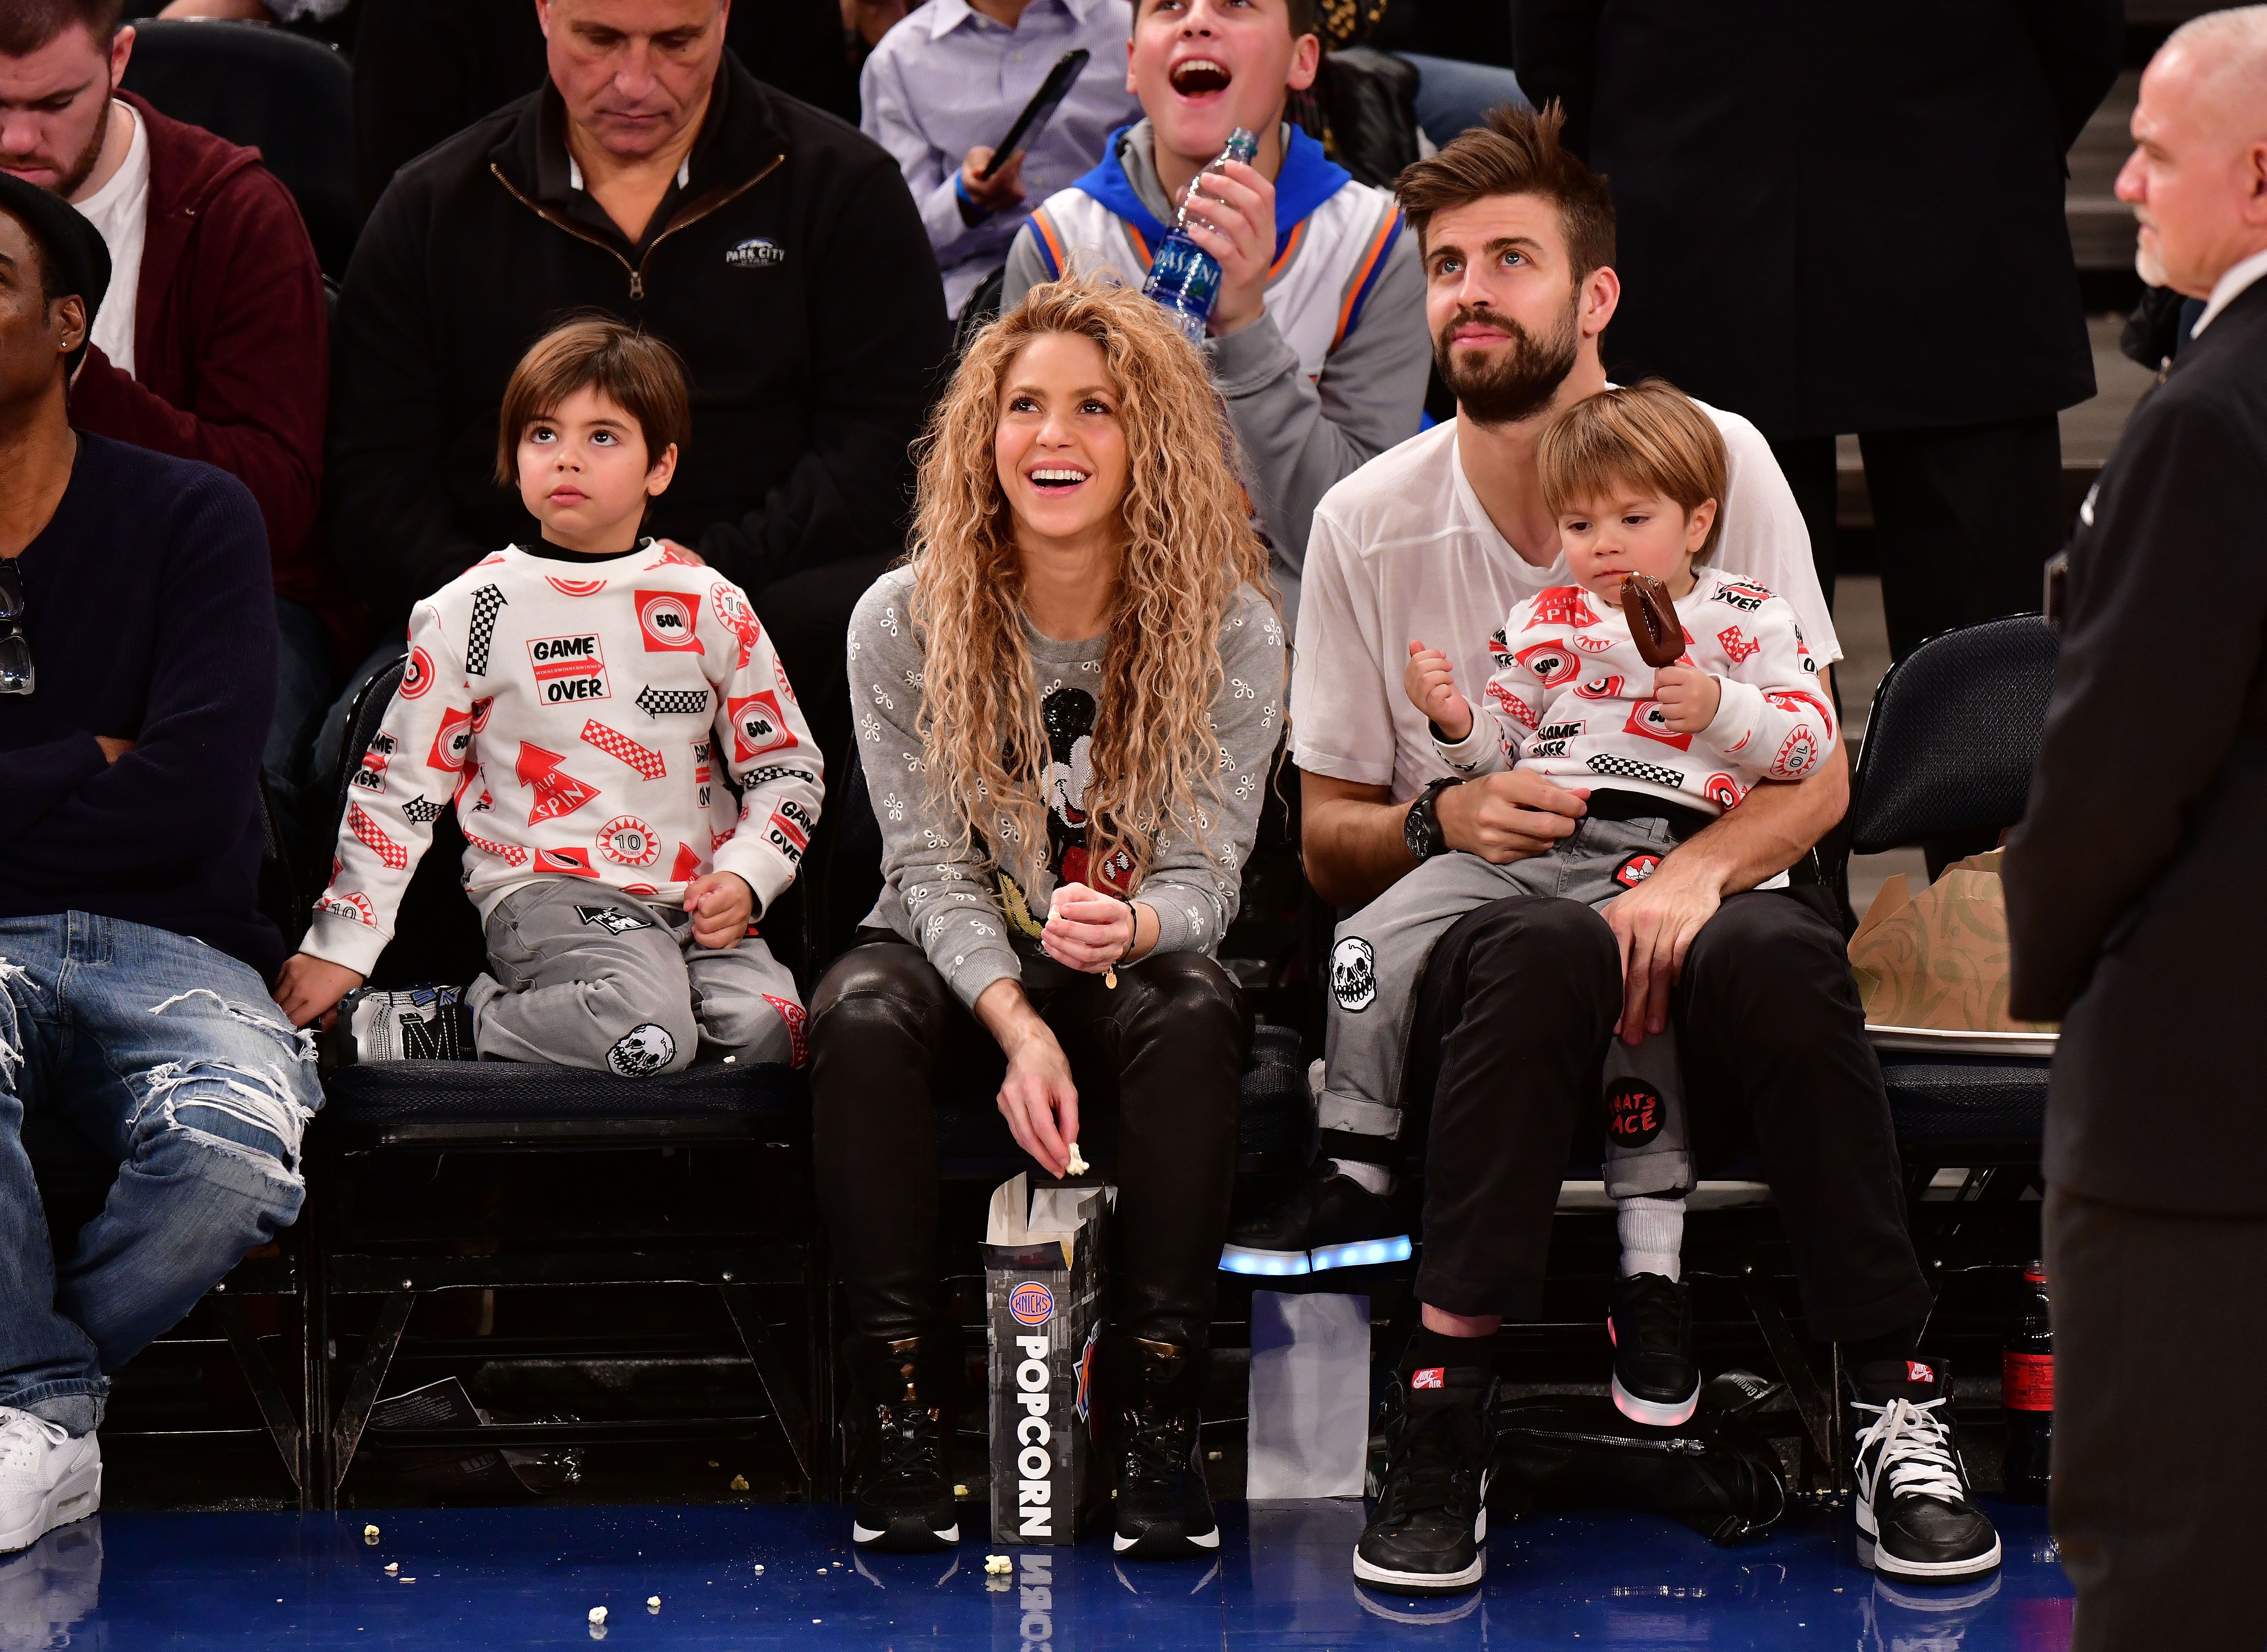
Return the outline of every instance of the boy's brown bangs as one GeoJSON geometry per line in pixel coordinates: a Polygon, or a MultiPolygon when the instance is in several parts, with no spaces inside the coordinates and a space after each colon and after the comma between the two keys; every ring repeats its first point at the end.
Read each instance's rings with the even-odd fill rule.
{"type": "Polygon", "coordinates": [[[681,451],[690,443],[689,392],[683,362],[669,344],[610,318],[588,317],[566,322],[541,338],[523,356],[506,387],[500,413],[495,479],[502,487],[517,484],[517,447],[529,422],[554,413],[576,391],[588,388],[622,408],[637,422],[651,464],[672,444],[681,451]]]}
{"type": "Polygon", "coordinates": [[[1722,437],[1713,421],[1687,397],[1663,381],[1649,380],[1635,385],[1613,387],[1585,399],[1563,412],[1547,426],[1537,444],[1538,477],[1544,503],[1554,516],[1562,515],[1574,504],[1607,498],[1617,485],[1633,485],[1671,500],[1688,514],[1707,500],[1717,502],[1717,516],[1694,561],[1706,562],[1713,553],[1722,531],[1724,498],[1728,486],[1728,459],[1722,437]]]}

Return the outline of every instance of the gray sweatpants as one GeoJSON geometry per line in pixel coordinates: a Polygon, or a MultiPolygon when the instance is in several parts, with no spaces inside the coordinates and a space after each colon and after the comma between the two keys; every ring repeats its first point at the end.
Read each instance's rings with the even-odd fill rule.
{"type": "Polygon", "coordinates": [[[468,993],[480,1056],[598,1069],[633,1077],[682,1070],[701,1048],[748,1063],[803,1063],[804,1012],[792,977],[758,936],[745,936],[731,948],[714,951],[694,942],[688,914],[576,878],[559,877],[532,884],[508,895],[486,918],[485,936],[492,974],[477,977],[468,993]]]}
{"type": "MultiPolygon", "coordinates": [[[[1599,907],[1644,879],[1676,843],[1662,819],[1584,819],[1547,854],[1500,866],[1459,851],[1439,855],[1412,871],[1336,929],[1331,966],[1332,1003],[1327,1024],[1324,1082],[1317,1109],[1322,1129],[1387,1138],[1398,1135],[1402,1123],[1401,1083],[1419,986],[1433,947],[1451,926],[1477,907],[1512,895],[1553,896],[1599,907]]],[[[1633,1047],[1615,1038],[1605,1060],[1606,1192],[1616,1199],[1680,1196],[1693,1185],[1673,1031],[1663,1031],[1633,1047]]]]}

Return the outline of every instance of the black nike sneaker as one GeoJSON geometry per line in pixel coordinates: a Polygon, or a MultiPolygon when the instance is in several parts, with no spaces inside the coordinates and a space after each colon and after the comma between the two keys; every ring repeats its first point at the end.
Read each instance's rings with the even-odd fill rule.
{"type": "Polygon", "coordinates": [[[1477,1587],[1485,1575],[1488,1487],[1495,1449],[1495,1383],[1491,1374],[1479,1368],[1434,1367],[1404,1370],[1396,1385],[1387,1427],[1388,1462],[1383,1486],[1354,1553],[1352,1569],[1358,1583],[1408,1594],[1451,1594],[1477,1587]]]}
{"type": "Polygon", "coordinates": [[[1877,1572],[1905,1579],[1947,1582],[1977,1577],[1999,1566],[2003,1553],[1999,1535],[1971,1494],[1956,1441],[1949,1369],[1942,1364],[1915,1360],[1870,1362],[1855,1371],[1847,1387],[1856,1480],[1855,1515],[1860,1535],[1874,1543],[1877,1572]]]}
{"type": "Polygon", "coordinates": [[[1298,1274],[1405,1260],[1411,1255],[1408,1224],[1398,1215],[1390,1201],[1338,1169],[1334,1159],[1318,1158],[1277,1205],[1233,1225],[1220,1264],[1225,1271],[1256,1274],[1298,1274]]]}
{"type": "Polygon", "coordinates": [[[1682,1425],[1694,1416],[1700,1389],[1699,1374],[1692,1355],[1692,1315],[1689,1286],[1650,1273],[1615,1278],[1609,1289],[1609,1335],[1613,1347],[1612,1398],[1621,1414],[1640,1424],[1666,1428],[1682,1425]]]}
{"type": "Polygon", "coordinates": [[[938,1337],[916,1337],[884,1341],[853,1335],[846,1348],[852,1374],[859,1439],[855,1465],[853,1543],[862,1547],[899,1552],[935,1551],[957,1543],[960,1534],[947,1456],[951,1437],[947,1398],[952,1391],[954,1375],[947,1348],[938,1337]]]}
{"type": "Polygon", "coordinates": [[[1218,1553],[1220,1533],[1204,1476],[1200,1430],[1200,1401],[1207,1365],[1206,1350],[1128,1337],[1111,1339],[1106,1372],[1115,1429],[1114,1553],[1119,1559],[1141,1560],[1207,1558],[1218,1553]]]}

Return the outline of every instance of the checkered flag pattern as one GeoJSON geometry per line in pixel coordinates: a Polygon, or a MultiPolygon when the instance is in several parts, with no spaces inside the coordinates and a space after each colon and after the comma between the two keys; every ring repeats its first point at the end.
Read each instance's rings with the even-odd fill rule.
{"type": "Polygon", "coordinates": [[[467,832],[464,834],[466,841],[471,847],[503,860],[516,868],[527,863],[528,857],[527,851],[517,846],[497,843],[467,832]]]}
{"type": "Polygon", "coordinates": [[[401,813],[415,825],[429,825],[444,812],[443,806],[420,795],[401,804],[401,813]]]}
{"type": "Polygon", "coordinates": [[[348,804],[348,825],[354,835],[375,853],[386,866],[395,870],[405,870],[408,863],[407,850],[387,835],[357,804],[348,804]]]}
{"type": "Polygon", "coordinates": [[[491,584],[481,588],[473,596],[466,652],[467,669],[473,675],[486,675],[497,613],[506,603],[506,598],[497,585],[491,584]]]}
{"type": "Polygon", "coordinates": [[[587,721],[580,735],[582,740],[628,766],[649,781],[663,779],[665,775],[665,765],[661,753],[641,745],[625,735],[595,720],[587,721]]]}
{"type": "Polygon", "coordinates": [[[709,709],[710,698],[708,690],[687,691],[664,691],[647,686],[641,689],[633,702],[655,719],[664,715],[705,715],[709,709]]]}
{"type": "Polygon", "coordinates": [[[1683,787],[1684,777],[1680,772],[1623,758],[1609,753],[1595,753],[1587,758],[1587,767],[1595,773],[1641,781],[1666,788],[1679,789],[1683,787]]]}

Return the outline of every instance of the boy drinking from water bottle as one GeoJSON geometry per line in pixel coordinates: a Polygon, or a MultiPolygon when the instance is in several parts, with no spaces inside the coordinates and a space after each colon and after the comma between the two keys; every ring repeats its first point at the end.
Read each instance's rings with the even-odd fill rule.
{"type": "Polygon", "coordinates": [[[1205,177],[1190,214],[1190,235],[1222,265],[1220,290],[1209,319],[1210,367],[1247,462],[1251,498],[1287,623],[1295,623],[1306,543],[1315,505],[1332,485],[1419,429],[1429,363],[1421,268],[1390,192],[1358,182],[1283,115],[1288,92],[1312,85],[1321,55],[1315,0],[1136,0],[1126,79],[1145,118],[1111,135],[1099,165],[1037,209],[1009,250],[1002,308],[1074,266],[1111,268],[1139,288],[1191,188],[1239,127],[1258,136],[1258,155],[1205,177]]]}

